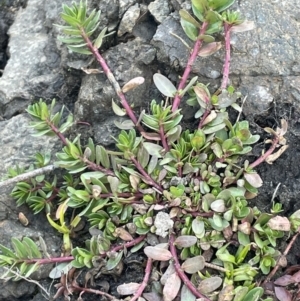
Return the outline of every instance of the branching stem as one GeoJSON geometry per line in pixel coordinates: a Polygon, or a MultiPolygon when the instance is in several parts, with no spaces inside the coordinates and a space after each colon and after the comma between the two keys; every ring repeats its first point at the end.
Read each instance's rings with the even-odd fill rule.
{"type": "Polygon", "coordinates": [[[159,191],[162,192],[163,190],[161,186],[151,178],[141,165],[140,162],[139,163],[133,155],[130,159],[134,164],[138,170],[145,178],[148,183],[154,187],[159,191]]]}
{"type": "MultiPolygon", "coordinates": [[[[185,86],[193,65],[196,59],[203,42],[203,40],[199,39],[197,39],[194,45],[193,50],[188,60],[184,73],[178,86],[177,91],[178,91],[173,101],[172,112],[175,112],[179,107],[182,97],[179,93],[179,91],[183,90],[185,86]]],[[[200,30],[199,35],[204,35],[208,26],[208,22],[203,22],[203,23],[200,30]]]]}
{"type": "Polygon", "coordinates": [[[150,258],[148,258],[144,276],[143,281],[139,288],[135,294],[129,301],[135,301],[140,298],[142,294],[148,283],[150,277],[152,266],[152,259],[150,258]]]}
{"type": "Polygon", "coordinates": [[[127,114],[132,121],[140,132],[145,132],[140,124],[138,124],[138,120],[128,102],[123,92],[122,91],[120,86],[107,64],[105,60],[101,55],[98,50],[98,48],[94,47],[93,43],[92,42],[86,34],[82,28],[81,30],[81,34],[83,38],[87,44],[87,46],[92,53],[93,55],[101,66],[109,81],[112,85],[121,102],[121,103],[125,110],[127,114]]]}
{"type": "Polygon", "coordinates": [[[232,25],[225,22],[224,23],[225,42],[225,59],[223,69],[223,77],[221,86],[221,90],[226,89],[228,84],[229,75],[230,65],[231,54],[230,43],[230,30],[232,26],[232,25]]]}
{"type": "Polygon", "coordinates": [[[261,156],[248,166],[251,168],[254,168],[265,161],[269,155],[271,155],[275,149],[279,141],[279,136],[277,136],[273,139],[271,147],[261,156]]]}

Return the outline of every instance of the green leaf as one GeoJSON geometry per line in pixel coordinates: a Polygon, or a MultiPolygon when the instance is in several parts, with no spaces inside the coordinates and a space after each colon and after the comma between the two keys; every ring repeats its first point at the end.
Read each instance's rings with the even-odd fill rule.
{"type": "Polygon", "coordinates": [[[207,9],[208,11],[208,4],[207,0],[192,0],[192,9],[194,14],[199,20],[203,22],[204,20],[204,14],[205,16],[207,9]]]}
{"type": "Polygon", "coordinates": [[[221,12],[225,10],[230,7],[230,6],[234,4],[235,0],[210,0],[209,3],[209,7],[212,9],[218,11],[216,12],[221,12]]]}
{"type": "Polygon", "coordinates": [[[201,28],[201,24],[197,21],[185,10],[181,9],[180,11],[179,9],[179,13],[182,19],[192,24],[197,28],[199,29],[201,28]]]}
{"type": "Polygon", "coordinates": [[[255,288],[254,288],[246,294],[246,295],[243,300],[244,301],[258,301],[262,295],[263,295],[264,291],[262,287],[257,287],[255,288]]]}
{"type": "Polygon", "coordinates": [[[119,107],[114,101],[113,99],[112,101],[112,108],[114,112],[117,116],[124,116],[126,115],[126,111],[119,107]]]}
{"type": "Polygon", "coordinates": [[[89,55],[93,53],[85,46],[79,47],[74,46],[76,45],[67,45],[68,48],[73,52],[83,54],[89,55]]]}
{"type": "Polygon", "coordinates": [[[183,29],[186,34],[192,41],[196,41],[198,36],[198,33],[199,29],[193,24],[183,19],[181,19],[180,22],[183,29]]]}
{"type": "Polygon", "coordinates": [[[143,147],[145,148],[149,155],[154,156],[157,158],[161,158],[162,156],[161,152],[163,149],[163,147],[157,144],[156,144],[149,142],[143,142],[143,147]]]}
{"type": "Polygon", "coordinates": [[[120,251],[116,257],[112,256],[107,262],[106,267],[107,270],[111,270],[115,268],[119,263],[121,260],[123,256],[123,251],[120,251]]]}
{"type": "Polygon", "coordinates": [[[156,87],[162,94],[168,97],[174,97],[177,91],[176,87],[173,84],[169,79],[161,74],[157,73],[156,72],[153,76],[153,80],[156,87]]]}

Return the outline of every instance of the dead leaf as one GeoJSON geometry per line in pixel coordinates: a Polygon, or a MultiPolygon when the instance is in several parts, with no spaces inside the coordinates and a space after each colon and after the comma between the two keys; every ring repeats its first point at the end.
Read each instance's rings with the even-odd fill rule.
{"type": "Polygon", "coordinates": [[[81,70],[83,71],[87,74],[97,74],[102,73],[104,72],[99,69],[91,69],[82,67],[81,70]]]}
{"type": "Polygon", "coordinates": [[[136,293],[139,288],[141,284],[137,283],[125,283],[123,284],[118,286],[117,288],[117,292],[121,295],[131,295],[136,293]]]}
{"type": "Polygon", "coordinates": [[[285,288],[281,287],[276,287],[275,285],[275,294],[279,301],[292,301],[292,297],[289,291],[288,292],[285,288]]]}
{"type": "Polygon", "coordinates": [[[170,251],[162,248],[156,247],[158,246],[153,247],[151,246],[147,246],[146,248],[145,246],[144,252],[147,256],[148,257],[154,259],[152,260],[166,261],[170,260],[172,257],[172,255],[170,251]]]}
{"type": "Polygon", "coordinates": [[[292,278],[293,282],[299,283],[300,281],[300,271],[299,271],[293,275],[292,278]]]}
{"type": "Polygon", "coordinates": [[[220,42],[211,42],[213,43],[209,43],[201,48],[199,52],[198,51],[198,56],[203,57],[207,57],[213,54],[218,51],[222,47],[222,43],[220,42]]]}
{"type": "Polygon", "coordinates": [[[267,225],[273,230],[286,231],[286,232],[290,231],[291,227],[291,224],[287,217],[277,216],[275,216],[268,221],[267,225]]]}
{"type": "Polygon", "coordinates": [[[177,273],[173,273],[167,280],[165,285],[164,286],[163,291],[163,295],[164,301],[171,301],[175,299],[180,289],[181,284],[181,280],[177,273]]]}
{"type": "Polygon", "coordinates": [[[130,233],[123,228],[121,227],[117,228],[116,227],[114,234],[115,232],[116,236],[121,238],[121,239],[125,241],[129,241],[133,240],[133,238],[130,233]]]}
{"type": "Polygon", "coordinates": [[[122,91],[124,93],[125,93],[131,90],[144,83],[145,79],[142,77],[137,77],[135,78],[134,78],[129,81],[123,86],[122,91]]]}
{"type": "Polygon", "coordinates": [[[271,164],[280,157],[289,146],[287,145],[282,146],[277,152],[276,152],[268,156],[265,161],[269,164],[271,164]]]}
{"type": "Polygon", "coordinates": [[[245,20],[244,22],[238,25],[232,26],[230,30],[232,32],[236,32],[236,33],[252,30],[255,28],[255,23],[252,21],[245,20]]]}
{"type": "Polygon", "coordinates": [[[298,282],[293,279],[293,276],[289,275],[285,275],[281,277],[280,277],[274,281],[274,284],[282,286],[286,286],[294,282],[298,282]]]}

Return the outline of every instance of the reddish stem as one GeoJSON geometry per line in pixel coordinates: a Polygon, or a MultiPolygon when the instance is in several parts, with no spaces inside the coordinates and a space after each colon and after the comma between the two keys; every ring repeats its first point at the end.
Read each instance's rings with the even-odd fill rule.
{"type": "MultiPolygon", "coordinates": [[[[196,59],[203,42],[203,40],[199,39],[197,39],[194,45],[193,50],[188,60],[184,73],[178,86],[177,91],[178,91],[173,101],[172,112],[175,112],[178,108],[180,104],[182,97],[179,93],[184,88],[190,73],[193,65],[196,59]]],[[[200,30],[199,35],[204,35],[206,30],[208,26],[208,22],[203,22],[202,26],[200,30]]]]}
{"type": "Polygon", "coordinates": [[[72,283],[72,286],[69,288],[73,288],[79,291],[88,293],[92,293],[97,295],[101,295],[104,296],[110,300],[116,300],[115,297],[107,293],[103,292],[99,290],[92,289],[78,286],[77,284],[72,283]]]}
{"type": "Polygon", "coordinates": [[[150,277],[152,266],[152,259],[150,258],[148,258],[144,276],[143,281],[139,288],[135,294],[129,301],[134,301],[138,299],[142,294],[148,283],[150,277]]]}
{"type": "MultiPolygon", "coordinates": [[[[21,262],[25,262],[28,264],[38,263],[39,265],[44,264],[51,264],[56,263],[69,262],[73,260],[75,258],[72,256],[65,256],[67,257],[62,257],[44,258],[42,259],[38,258],[27,260],[19,261],[21,262]]],[[[108,251],[110,252],[116,252],[124,248],[128,248],[137,244],[141,242],[145,237],[145,235],[142,235],[124,244],[114,247],[113,248],[108,251]]],[[[102,257],[105,257],[107,253],[106,251],[104,254],[101,254],[102,257]]]]}
{"type": "Polygon", "coordinates": [[[159,133],[161,138],[162,144],[166,152],[170,151],[169,150],[169,147],[167,141],[164,131],[163,125],[161,123],[159,126],[159,133]]]}
{"type": "Polygon", "coordinates": [[[230,30],[232,26],[232,25],[225,22],[224,24],[225,40],[225,60],[223,70],[223,77],[221,86],[221,90],[226,89],[228,83],[230,66],[230,50],[231,52],[230,45],[230,30]]]}
{"type": "Polygon", "coordinates": [[[271,147],[265,153],[252,163],[248,166],[251,168],[254,168],[266,160],[268,156],[272,154],[276,147],[278,142],[279,142],[279,137],[277,136],[273,139],[271,147]]]}
{"type": "Polygon", "coordinates": [[[68,144],[66,139],[62,133],[60,132],[58,128],[54,126],[54,125],[51,121],[47,120],[46,121],[48,125],[51,129],[59,138],[63,143],[63,144],[67,146],[67,144],[68,144]]]}
{"type": "Polygon", "coordinates": [[[92,53],[93,55],[101,66],[108,79],[112,85],[120,100],[122,105],[126,111],[127,114],[140,132],[144,132],[144,131],[141,125],[137,124],[138,120],[130,106],[125,96],[120,87],[113,74],[109,68],[106,62],[99,52],[97,47],[94,47],[93,43],[92,42],[86,34],[82,28],[81,30],[81,34],[83,38],[87,44],[87,46],[92,53]]]}
{"type": "Polygon", "coordinates": [[[79,157],[79,159],[83,161],[85,163],[87,163],[89,169],[90,168],[92,170],[96,171],[100,171],[107,175],[111,176],[115,176],[115,173],[112,171],[101,166],[96,164],[97,163],[92,162],[85,158],[79,157]]]}
{"type": "Polygon", "coordinates": [[[191,292],[198,298],[202,298],[203,301],[211,301],[211,300],[207,298],[198,291],[186,275],[182,270],[178,259],[176,249],[174,244],[175,238],[173,234],[172,235],[171,233],[169,242],[170,246],[170,251],[173,257],[174,261],[174,266],[176,271],[178,275],[191,292]]]}
{"type": "Polygon", "coordinates": [[[134,164],[138,170],[145,178],[148,183],[154,187],[159,191],[162,192],[163,190],[160,185],[153,180],[144,169],[141,165],[135,158],[133,155],[130,159],[134,164]]]}

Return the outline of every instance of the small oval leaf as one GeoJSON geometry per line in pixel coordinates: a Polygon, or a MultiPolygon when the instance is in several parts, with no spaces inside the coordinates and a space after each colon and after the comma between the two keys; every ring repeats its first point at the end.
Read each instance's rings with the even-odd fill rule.
{"type": "Polygon", "coordinates": [[[172,257],[172,255],[170,251],[162,248],[157,247],[147,246],[146,248],[145,246],[144,252],[148,257],[153,259],[154,260],[163,261],[167,261],[171,259],[172,257]]]}
{"type": "Polygon", "coordinates": [[[153,80],[155,85],[160,92],[164,95],[168,97],[174,97],[177,91],[176,87],[173,84],[169,79],[161,74],[157,73],[153,75],[153,80]]]}

